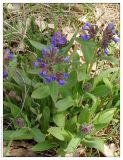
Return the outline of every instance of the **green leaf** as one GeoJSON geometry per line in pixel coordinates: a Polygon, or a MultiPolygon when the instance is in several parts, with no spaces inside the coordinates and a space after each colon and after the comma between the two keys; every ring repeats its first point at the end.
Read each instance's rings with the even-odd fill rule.
{"type": "Polygon", "coordinates": [[[33,47],[41,51],[42,51],[43,48],[48,47],[45,45],[30,39],[28,39],[28,40],[33,47]]]}
{"type": "Polygon", "coordinates": [[[12,77],[16,83],[20,86],[25,86],[25,84],[31,86],[32,84],[33,86],[32,81],[28,76],[27,73],[23,70],[19,70],[19,68],[14,74],[14,76],[12,77]]]}
{"type": "Polygon", "coordinates": [[[35,141],[40,143],[41,142],[45,141],[45,134],[44,134],[39,130],[41,129],[36,128],[32,128],[31,130],[35,141]]]}
{"type": "Polygon", "coordinates": [[[110,68],[106,70],[101,72],[100,74],[95,77],[94,76],[93,88],[95,88],[97,84],[101,81],[103,81],[101,80],[105,77],[108,77],[109,74],[113,72],[117,72],[119,69],[120,68],[110,68]]]}
{"type": "Polygon", "coordinates": [[[86,138],[82,140],[82,144],[84,144],[88,147],[92,148],[96,148],[98,150],[102,152],[104,152],[104,143],[102,139],[95,137],[86,137],[86,138]]]}
{"type": "Polygon", "coordinates": [[[66,88],[71,88],[76,85],[77,81],[77,75],[76,71],[74,71],[70,73],[65,85],[61,87],[63,88],[61,89],[66,88]]]}
{"type": "Polygon", "coordinates": [[[87,65],[88,64],[82,64],[82,66],[80,66],[77,70],[77,78],[79,82],[83,80],[87,79],[87,77],[88,77],[86,73],[87,65]]]}
{"type": "Polygon", "coordinates": [[[101,97],[105,97],[109,95],[110,93],[111,95],[111,91],[110,88],[104,85],[100,85],[96,87],[91,93],[95,95],[96,96],[101,97]]]}
{"type": "Polygon", "coordinates": [[[41,123],[43,133],[44,132],[46,132],[49,126],[50,115],[50,111],[49,107],[45,106],[47,107],[44,107],[42,114],[41,123]]]}
{"type": "Polygon", "coordinates": [[[10,107],[11,113],[13,117],[17,117],[18,114],[21,113],[20,110],[20,108],[14,104],[13,103],[4,101],[4,106],[10,107]]]}
{"type": "Polygon", "coordinates": [[[58,84],[55,82],[53,82],[49,84],[50,92],[50,94],[55,104],[56,100],[57,101],[59,89],[58,84]]]}
{"type": "Polygon", "coordinates": [[[80,38],[76,38],[76,41],[81,44],[82,51],[85,59],[87,63],[89,63],[93,60],[95,53],[96,47],[97,49],[97,44],[93,41],[91,40],[85,41],[80,38]]]}
{"type": "Polygon", "coordinates": [[[66,119],[66,121],[65,128],[71,132],[74,132],[72,131],[76,130],[77,119],[77,115],[74,115],[76,116],[69,118],[71,119],[66,119]]]}
{"type": "Polygon", "coordinates": [[[107,78],[103,78],[103,80],[106,86],[110,88],[112,91],[113,86],[111,81],[107,78]]]}
{"type": "Polygon", "coordinates": [[[70,107],[74,105],[74,101],[73,100],[70,96],[68,97],[58,101],[55,105],[55,106],[58,110],[59,111],[64,111],[68,109],[70,107]]]}
{"type": "Polygon", "coordinates": [[[59,127],[64,127],[65,125],[65,113],[55,113],[57,114],[53,115],[53,120],[55,124],[59,127]]]}
{"type": "Polygon", "coordinates": [[[69,136],[68,133],[63,129],[65,128],[57,127],[52,127],[48,129],[48,132],[56,138],[62,141],[66,140],[64,139],[67,138],[69,136]]]}
{"type": "Polygon", "coordinates": [[[53,147],[57,147],[57,144],[55,144],[48,140],[45,141],[40,143],[39,143],[34,146],[33,145],[32,151],[38,151],[36,152],[41,151],[39,152],[43,151],[53,148],[53,147]]]}
{"type": "Polygon", "coordinates": [[[81,124],[85,123],[89,123],[90,119],[90,114],[89,109],[85,109],[87,108],[83,109],[80,113],[78,117],[78,122],[81,124]]]}
{"type": "Polygon", "coordinates": [[[33,137],[29,130],[22,128],[24,129],[14,130],[10,130],[4,131],[3,138],[5,140],[22,140],[33,139],[33,137]]]}
{"type": "Polygon", "coordinates": [[[81,138],[79,137],[73,137],[68,144],[67,148],[66,149],[66,150],[68,153],[75,152],[77,148],[81,141],[81,138]]]}
{"type": "Polygon", "coordinates": [[[105,55],[103,56],[98,57],[103,60],[106,60],[110,62],[115,64],[119,64],[119,61],[116,57],[112,56],[108,56],[110,55],[106,56],[105,55]]]}
{"type": "Polygon", "coordinates": [[[31,97],[37,99],[41,99],[46,97],[50,95],[50,91],[48,86],[46,85],[41,84],[43,85],[39,88],[38,88],[32,92],[32,93],[31,97]]]}
{"type": "Polygon", "coordinates": [[[13,75],[13,74],[17,67],[17,55],[14,55],[14,59],[11,61],[9,61],[9,73],[12,77],[13,75]]]}
{"type": "Polygon", "coordinates": [[[19,86],[13,83],[9,82],[4,82],[3,84],[4,88],[7,88],[7,90],[15,90],[19,92],[19,90],[20,92],[22,88],[19,86]]]}
{"type": "Polygon", "coordinates": [[[94,124],[104,124],[102,123],[106,124],[110,123],[110,122],[113,118],[114,113],[116,110],[116,108],[109,108],[111,109],[107,109],[103,111],[101,111],[101,112],[97,114],[93,121],[94,124]]]}
{"type": "Polygon", "coordinates": [[[76,52],[73,52],[72,56],[71,54],[71,61],[72,59],[71,65],[72,63],[72,69],[77,70],[79,68],[80,64],[80,57],[76,52]]]}

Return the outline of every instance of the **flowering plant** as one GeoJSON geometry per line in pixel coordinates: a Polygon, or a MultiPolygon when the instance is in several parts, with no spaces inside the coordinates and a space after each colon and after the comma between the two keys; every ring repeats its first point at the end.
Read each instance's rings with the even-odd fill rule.
{"type": "MultiPolygon", "coordinates": [[[[61,31],[55,32],[51,39],[50,44],[42,44],[30,39],[26,39],[36,52],[36,57],[32,56],[26,57],[28,59],[23,59],[23,57],[14,57],[14,68],[11,75],[7,73],[5,68],[3,73],[4,83],[4,106],[8,106],[10,110],[4,109],[9,114],[12,121],[4,133],[4,140],[10,140],[33,139],[36,143],[31,150],[36,151],[44,151],[53,148],[55,148],[57,155],[65,156],[66,153],[75,153],[78,146],[85,145],[88,147],[95,148],[104,153],[104,140],[96,136],[98,132],[109,125],[112,121],[113,117],[119,110],[119,86],[117,82],[119,69],[117,60],[111,55],[115,53],[112,52],[110,44],[117,45],[118,41],[115,30],[114,23],[108,24],[105,28],[101,29],[96,25],[93,25],[88,22],[82,27],[83,34],[77,37],[77,33],[74,34],[70,41],[67,41],[67,36],[62,33],[61,31]],[[105,70],[102,66],[101,70],[98,61],[102,62],[106,62],[110,63],[112,67],[109,65],[105,70]],[[78,55],[78,45],[81,47],[79,49],[83,55],[78,55]],[[12,90],[16,91],[13,96],[12,90]],[[73,47],[72,51],[69,50],[73,47]],[[95,65],[97,67],[93,69],[95,65]]],[[[4,56],[4,65],[8,60],[13,59],[13,54],[6,48],[4,56]]]]}

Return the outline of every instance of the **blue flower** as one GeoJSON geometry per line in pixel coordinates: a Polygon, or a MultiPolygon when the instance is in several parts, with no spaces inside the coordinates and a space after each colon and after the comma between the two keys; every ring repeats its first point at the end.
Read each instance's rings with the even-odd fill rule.
{"type": "Polygon", "coordinates": [[[65,84],[65,81],[63,80],[59,80],[58,83],[61,87],[62,86],[65,84]]]}
{"type": "Polygon", "coordinates": [[[42,64],[42,67],[46,67],[46,63],[42,62],[41,66],[42,64]]]}
{"type": "Polygon", "coordinates": [[[9,54],[9,59],[13,59],[14,57],[14,55],[11,51],[9,54]]]}
{"type": "Polygon", "coordinates": [[[10,54],[11,51],[7,48],[6,47],[5,52],[8,54],[10,54]]]}
{"type": "Polygon", "coordinates": [[[109,24],[108,25],[108,29],[113,30],[114,30],[114,23],[113,22],[109,24]]]}
{"type": "Polygon", "coordinates": [[[55,74],[52,74],[51,76],[52,80],[56,80],[57,78],[55,74]]]}
{"type": "Polygon", "coordinates": [[[42,62],[42,58],[38,58],[37,62],[38,60],[38,62],[42,62]]]}
{"type": "Polygon", "coordinates": [[[114,30],[112,30],[112,34],[115,35],[116,33],[116,31],[114,30]]]}
{"type": "Polygon", "coordinates": [[[64,78],[68,78],[69,75],[66,73],[64,73],[63,76],[64,78]]]}
{"type": "Polygon", "coordinates": [[[42,54],[44,58],[47,54],[48,52],[48,49],[47,48],[43,48],[42,50],[42,54]]]}
{"type": "Polygon", "coordinates": [[[35,61],[34,63],[33,61],[33,65],[36,69],[39,65],[39,62],[35,61]]]}
{"type": "Polygon", "coordinates": [[[89,40],[90,38],[90,36],[85,34],[80,36],[82,37],[81,38],[84,40],[89,40]]]}
{"type": "Polygon", "coordinates": [[[104,54],[107,55],[109,51],[108,50],[106,47],[104,50],[104,54]]]}
{"type": "Polygon", "coordinates": [[[88,30],[91,26],[92,25],[88,22],[81,28],[84,30],[88,30]]]}
{"type": "Polygon", "coordinates": [[[118,38],[115,38],[114,36],[113,40],[116,44],[118,42],[118,38]]]}
{"type": "Polygon", "coordinates": [[[8,76],[8,72],[4,70],[3,73],[3,78],[7,78],[8,76]]]}
{"type": "Polygon", "coordinates": [[[46,76],[48,77],[45,77],[45,81],[48,83],[52,82],[52,77],[48,76],[50,77],[46,76]]]}
{"type": "Polygon", "coordinates": [[[45,77],[47,74],[47,72],[45,71],[39,71],[39,75],[43,77],[45,77]]]}
{"type": "Polygon", "coordinates": [[[59,45],[60,43],[63,47],[67,42],[67,41],[66,37],[61,37],[59,40],[59,45]]]}
{"type": "Polygon", "coordinates": [[[57,32],[52,36],[51,40],[51,44],[56,47],[62,46],[66,46],[65,45],[67,42],[66,36],[62,35],[62,33],[61,32],[57,32]]]}
{"type": "Polygon", "coordinates": [[[64,62],[69,62],[69,58],[67,57],[65,57],[64,60],[64,62]]]}

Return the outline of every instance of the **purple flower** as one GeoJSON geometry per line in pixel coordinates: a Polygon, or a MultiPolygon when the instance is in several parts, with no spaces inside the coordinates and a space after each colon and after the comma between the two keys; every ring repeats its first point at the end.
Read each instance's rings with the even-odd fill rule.
{"type": "Polygon", "coordinates": [[[16,118],[16,123],[19,127],[23,127],[24,126],[24,122],[23,119],[19,118],[17,120],[16,118]]]}
{"type": "Polygon", "coordinates": [[[118,42],[118,38],[115,38],[114,36],[113,40],[116,44],[118,42]]]}
{"type": "Polygon", "coordinates": [[[109,51],[108,50],[106,47],[104,50],[104,54],[107,55],[109,51]]]}
{"type": "Polygon", "coordinates": [[[14,55],[11,51],[9,54],[9,59],[11,59],[11,61],[14,57],[14,55]]]}
{"type": "Polygon", "coordinates": [[[65,45],[67,42],[66,36],[64,36],[61,32],[57,32],[52,36],[51,40],[51,44],[56,47],[62,46],[66,46],[65,45]]]}
{"type": "Polygon", "coordinates": [[[52,80],[56,80],[57,78],[55,74],[52,74],[51,76],[52,80]]]}
{"type": "Polygon", "coordinates": [[[68,74],[66,73],[63,74],[64,78],[68,78],[68,74]]]}
{"type": "Polygon", "coordinates": [[[89,40],[90,38],[90,36],[85,34],[80,36],[82,37],[81,38],[84,40],[89,40]]]}
{"type": "Polygon", "coordinates": [[[57,46],[57,42],[55,36],[53,36],[51,40],[51,43],[53,46],[57,46]]]}
{"type": "Polygon", "coordinates": [[[37,61],[33,62],[34,69],[35,67],[36,69],[39,65],[39,62],[37,61]]]}
{"type": "Polygon", "coordinates": [[[85,25],[89,27],[91,27],[91,24],[88,22],[86,22],[85,25]]]}
{"type": "Polygon", "coordinates": [[[10,54],[11,51],[7,48],[6,47],[5,52],[8,54],[10,54]]]}
{"type": "Polygon", "coordinates": [[[42,64],[42,67],[46,67],[46,63],[42,62],[41,66],[42,64]]]}
{"type": "Polygon", "coordinates": [[[45,81],[48,83],[50,83],[52,81],[52,77],[48,76],[50,77],[46,76],[48,77],[45,77],[45,81]]]}
{"type": "Polygon", "coordinates": [[[3,78],[7,78],[8,76],[8,72],[4,70],[3,73],[3,78]]]}
{"type": "Polygon", "coordinates": [[[43,48],[42,50],[42,54],[44,58],[48,53],[48,49],[47,48],[43,48]]]}
{"type": "Polygon", "coordinates": [[[116,35],[116,31],[114,30],[112,30],[112,34],[115,35],[116,35]]]}
{"type": "Polygon", "coordinates": [[[93,127],[93,125],[89,124],[83,124],[80,129],[82,133],[87,134],[88,134],[92,131],[93,127]]]}
{"type": "Polygon", "coordinates": [[[69,58],[67,57],[65,57],[64,60],[64,62],[68,63],[69,62],[69,58]]]}
{"type": "Polygon", "coordinates": [[[108,25],[108,29],[113,30],[114,30],[114,23],[113,22],[109,24],[108,25]]]}
{"type": "Polygon", "coordinates": [[[88,22],[81,28],[84,30],[88,30],[91,26],[92,25],[88,22]]]}
{"type": "Polygon", "coordinates": [[[47,72],[45,71],[40,71],[39,74],[40,76],[45,77],[47,74],[47,72]]]}
{"type": "Polygon", "coordinates": [[[11,58],[11,61],[14,57],[14,55],[7,47],[5,50],[6,53],[4,55],[4,60],[10,60],[11,58]]]}
{"type": "Polygon", "coordinates": [[[66,37],[61,37],[59,40],[59,45],[60,43],[63,47],[67,42],[67,41],[66,37]]]}
{"type": "Polygon", "coordinates": [[[62,86],[65,84],[65,81],[63,80],[59,80],[58,83],[61,87],[62,86]]]}
{"type": "Polygon", "coordinates": [[[42,58],[38,58],[37,62],[38,60],[38,62],[42,62],[42,58]]]}

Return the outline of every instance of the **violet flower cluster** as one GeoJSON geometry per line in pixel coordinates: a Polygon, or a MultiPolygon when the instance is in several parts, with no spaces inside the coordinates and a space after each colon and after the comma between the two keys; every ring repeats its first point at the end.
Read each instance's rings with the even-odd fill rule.
{"type": "Polygon", "coordinates": [[[57,32],[52,36],[51,40],[51,44],[56,47],[62,47],[66,45],[67,41],[66,36],[64,36],[61,32],[57,32]]]}
{"type": "MultiPolygon", "coordinates": [[[[114,23],[112,22],[113,23],[109,23],[105,29],[103,31],[101,39],[99,41],[100,46],[102,50],[103,50],[105,55],[107,55],[109,53],[108,48],[108,47],[112,40],[116,43],[118,42],[118,38],[116,36],[118,35],[116,35],[114,23]]],[[[99,30],[98,26],[94,25],[91,25],[88,21],[82,28],[82,29],[85,33],[86,34],[82,34],[81,37],[82,39],[86,41],[87,40],[94,38],[96,38],[97,34],[99,30]]],[[[99,49],[97,53],[101,52],[100,51],[100,49],[99,49]]]]}
{"type": "Polygon", "coordinates": [[[83,134],[88,134],[92,132],[90,131],[92,131],[94,126],[91,124],[83,124],[80,128],[80,129],[83,134]]]}
{"type": "Polygon", "coordinates": [[[7,62],[9,62],[9,60],[13,60],[14,56],[14,55],[7,47],[5,50],[5,53],[3,57],[3,64],[4,62],[3,71],[3,78],[7,78],[8,76],[7,62]]]}
{"type": "Polygon", "coordinates": [[[52,46],[48,46],[50,47],[44,48],[42,50],[42,58],[38,58],[37,61],[33,62],[33,66],[36,68],[38,67],[40,68],[39,75],[43,78],[46,83],[51,83],[53,81],[57,81],[58,84],[62,86],[65,84],[65,79],[69,78],[68,77],[68,73],[60,71],[54,71],[54,66],[60,63],[68,63],[69,61],[69,57],[63,57],[63,56],[58,54],[59,50],[58,47],[52,46]]]}

